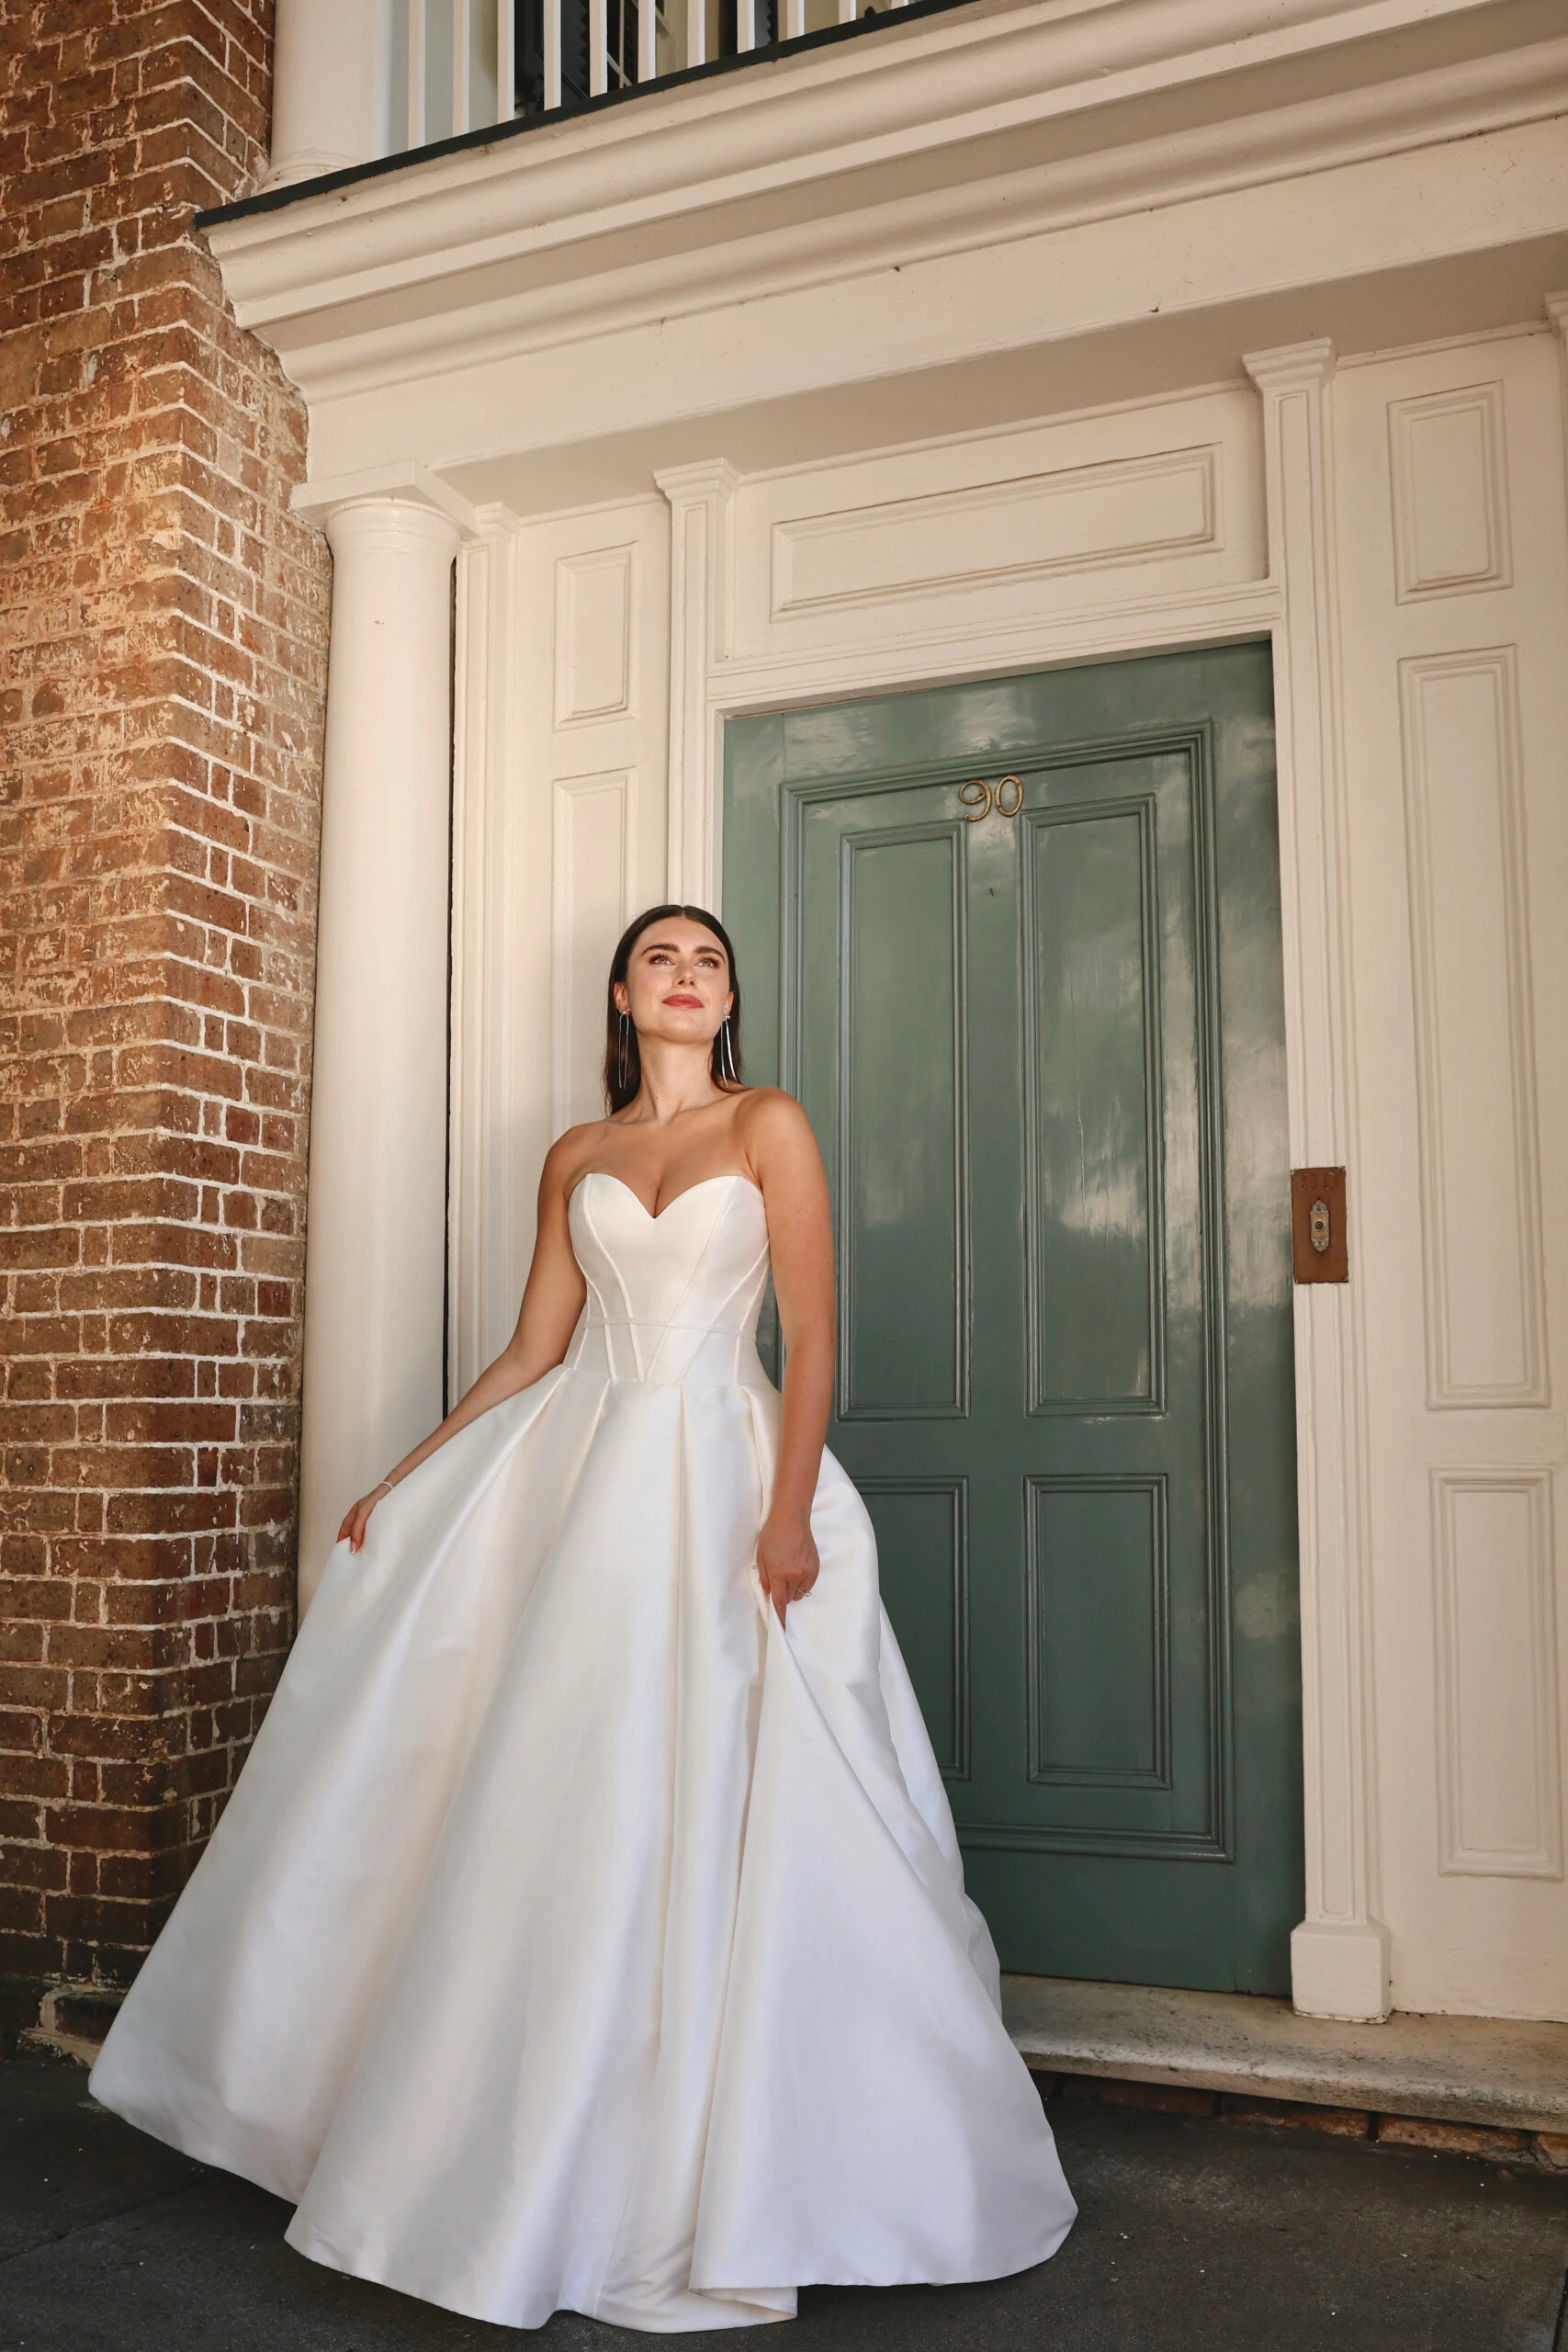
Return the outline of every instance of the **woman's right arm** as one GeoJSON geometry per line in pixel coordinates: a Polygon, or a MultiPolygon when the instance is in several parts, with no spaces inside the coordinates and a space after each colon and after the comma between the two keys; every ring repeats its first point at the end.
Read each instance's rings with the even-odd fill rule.
{"type": "Polygon", "coordinates": [[[506,1348],[482,1373],[441,1425],[400,1460],[379,1486],[352,1506],[340,1526],[338,1541],[347,1540],[354,1554],[361,1550],[371,1514],[383,1495],[473,1420],[540,1378],[562,1362],[585,1298],[585,1285],[570,1241],[566,1206],[582,1149],[576,1130],[560,1138],[547,1156],[540,1182],[536,1245],[515,1329],[506,1348]]]}

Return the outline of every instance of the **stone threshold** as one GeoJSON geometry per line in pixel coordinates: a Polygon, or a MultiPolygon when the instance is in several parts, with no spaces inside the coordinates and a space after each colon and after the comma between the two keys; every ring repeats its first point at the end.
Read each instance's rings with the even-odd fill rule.
{"type": "Polygon", "coordinates": [[[1280,1998],[1010,1975],[1003,1980],[1004,2014],[1013,2040],[1044,2089],[1210,2115],[1218,2111],[1258,2122],[1298,2122],[1350,2136],[1568,2167],[1568,2024],[1397,2012],[1381,2025],[1303,2018],[1280,1998]]]}
{"type": "MultiPolygon", "coordinates": [[[[1301,2017],[1282,1999],[1014,1975],[1003,1978],[1004,2013],[1011,2036],[1046,2098],[1058,2096],[1325,2132],[1334,2135],[1568,2169],[1568,2024],[1396,2013],[1382,2024],[1345,2023],[1301,2017]]],[[[90,2067],[120,2001],[117,1991],[60,1986],[45,1995],[37,2025],[20,2031],[17,2056],[90,2067]]]]}

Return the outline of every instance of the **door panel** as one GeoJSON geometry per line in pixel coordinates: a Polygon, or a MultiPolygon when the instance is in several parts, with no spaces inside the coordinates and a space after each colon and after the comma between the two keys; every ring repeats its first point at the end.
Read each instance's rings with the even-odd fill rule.
{"type": "Polygon", "coordinates": [[[839,1249],[840,1374],[829,1442],[863,1490],[878,1535],[884,1589],[949,1784],[970,1879],[1009,1965],[1054,1972],[1283,1990],[1301,1886],[1288,1238],[1277,875],[1267,652],[1241,647],[733,723],[728,733],[725,900],[747,985],[750,1075],[779,1078],[807,1107],[828,1164],[839,1249]],[[1241,1479],[1230,1468],[1238,1431],[1249,1447],[1241,1479]],[[1226,1250],[1232,1229],[1247,1238],[1235,1272],[1226,1250]]]}
{"type": "Polygon", "coordinates": [[[840,1414],[843,1419],[943,1416],[963,1411],[964,1385],[963,1246],[961,1219],[963,969],[960,867],[951,833],[886,829],[863,841],[814,830],[812,842],[828,862],[810,880],[812,911],[840,932],[846,945],[836,1056],[837,1102],[823,1112],[838,1143],[839,1262],[841,1287],[840,1414]],[[922,1035],[928,1050],[910,1067],[904,1008],[918,989],[924,999],[922,1035]]]}

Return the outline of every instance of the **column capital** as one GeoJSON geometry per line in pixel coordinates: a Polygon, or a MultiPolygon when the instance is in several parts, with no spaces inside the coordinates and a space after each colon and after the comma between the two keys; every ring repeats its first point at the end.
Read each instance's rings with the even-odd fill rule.
{"type": "Polygon", "coordinates": [[[1320,386],[1330,380],[1337,364],[1337,350],[1331,338],[1322,337],[1241,356],[1243,367],[1260,391],[1280,391],[1320,386]]]}
{"type": "Polygon", "coordinates": [[[732,497],[742,486],[742,477],[724,458],[715,458],[655,470],[654,481],[671,505],[687,504],[716,497],[732,497]]]}
{"type": "Polygon", "coordinates": [[[459,528],[448,515],[432,507],[395,497],[369,497],[335,503],[327,511],[322,525],[335,560],[341,560],[349,550],[372,545],[379,549],[428,558],[449,567],[462,540],[459,528]]]}
{"type": "Polygon", "coordinates": [[[473,505],[417,459],[405,459],[351,474],[310,480],[296,487],[289,500],[294,512],[322,527],[328,527],[335,514],[352,506],[400,507],[444,517],[462,538],[479,536],[480,520],[473,505]]]}

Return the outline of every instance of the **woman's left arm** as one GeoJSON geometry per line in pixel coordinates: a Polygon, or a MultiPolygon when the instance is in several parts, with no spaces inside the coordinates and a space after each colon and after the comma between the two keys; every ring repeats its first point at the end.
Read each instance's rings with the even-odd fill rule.
{"type": "Polygon", "coordinates": [[[830,1207],[822,1160],[806,1114],[791,1097],[771,1089],[760,1091],[745,1120],[744,1147],[764,1197],[774,1286],[785,1351],[781,1437],[773,1493],[758,1543],[758,1573],[783,1624],[787,1604],[812,1589],[820,1568],[809,1520],[832,1401],[836,1344],[835,1294],[830,1207]]]}

